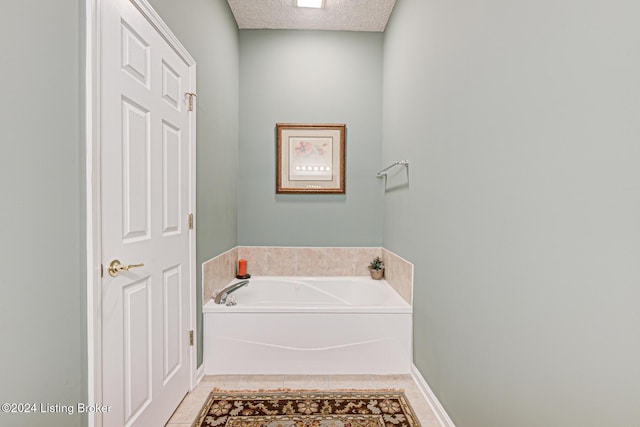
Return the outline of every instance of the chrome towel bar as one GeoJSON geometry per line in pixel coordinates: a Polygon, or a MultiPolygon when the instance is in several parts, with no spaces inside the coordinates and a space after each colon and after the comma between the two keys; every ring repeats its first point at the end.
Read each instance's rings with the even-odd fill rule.
{"type": "Polygon", "coordinates": [[[395,166],[401,165],[404,166],[407,170],[407,175],[408,173],[409,161],[407,160],[402,160],[394,163],[389,166],[378,172],[376,176],[380,178],[387,176],[387,171],[395,166]]]}

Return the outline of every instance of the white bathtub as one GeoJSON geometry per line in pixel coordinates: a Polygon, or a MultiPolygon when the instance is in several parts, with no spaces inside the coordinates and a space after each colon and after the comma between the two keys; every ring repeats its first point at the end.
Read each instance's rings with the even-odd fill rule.
{"type": "Polygon", "coordinates": [[[233,293],[239,303],[232,307],[215,304],[212,299],[204,305],[204,374],[409,374],[411,362],[412,308],[384,280],[378,281],[365,277],[288,277],[257,277],[250,279],[249,285],[233,293]]]}

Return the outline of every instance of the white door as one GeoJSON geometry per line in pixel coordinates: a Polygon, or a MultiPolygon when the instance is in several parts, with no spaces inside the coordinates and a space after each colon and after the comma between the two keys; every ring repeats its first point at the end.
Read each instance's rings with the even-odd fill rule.
{"type": "Polygon", "coordinates": [[[190,152],[191,126],[186,93],[194,91],[195,79],[192,69],[141,11],[130,0],[104,0],[100,7],[100,61],[101,151],[102,261],[104,272],[102,283],[102,403],[113,408],[103,416],[103,426],[163,426],[190,388],[189,318],[191,269],[189,217],[191,174],[190,152]],[[128,270],[110,271],[109,267],[116,259],[128,270]]]}

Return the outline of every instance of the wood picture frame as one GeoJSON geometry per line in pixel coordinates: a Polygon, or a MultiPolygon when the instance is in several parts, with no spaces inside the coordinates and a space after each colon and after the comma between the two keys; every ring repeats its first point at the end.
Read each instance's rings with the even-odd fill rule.
{"type": "Polygon", "coordinates": [[[276,194],[345,194],[346,148],[346,124],[298,124],[276,123],[276,194]]]}

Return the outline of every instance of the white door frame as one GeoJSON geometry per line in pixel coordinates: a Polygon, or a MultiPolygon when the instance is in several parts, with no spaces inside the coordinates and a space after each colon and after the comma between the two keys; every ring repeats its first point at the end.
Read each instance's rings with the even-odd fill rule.
{"type": "MultiPolygon", "coordinates": [[[[101,38],[100,17],[100,6],[113,0],[85,0],[86,47],[85,82],[86,194],[87,284],[87,371],[88,391],[87,398],[89,404],[109,405],[109,402],[102,402],[102,385],[101,262],[101,189],[100,92],[100,42],[101,38]]],[[[196,62],[146,0],[129,0],[151,23],[175,51],[189,66],[191,85],[188,92],[195,92],[196,62]]],[[[190,329],[194,331],[194,344],[190,349],[190,389],[194,389],[198,382],[197,371],[196,273],[196,229],[194,220],[194,229],[190,232],[189,253],[190,276],[189,291],[190,329]]],[[[196,108],[188,117],[191,129],[189,143],[189,159],[191,173],[189,179],[189,211],[195,214],[196,202],[195,150],[196,146],[196,108]]],[[[89,413],[89,427],[102,427],[101,414],[89,413]]]]}

